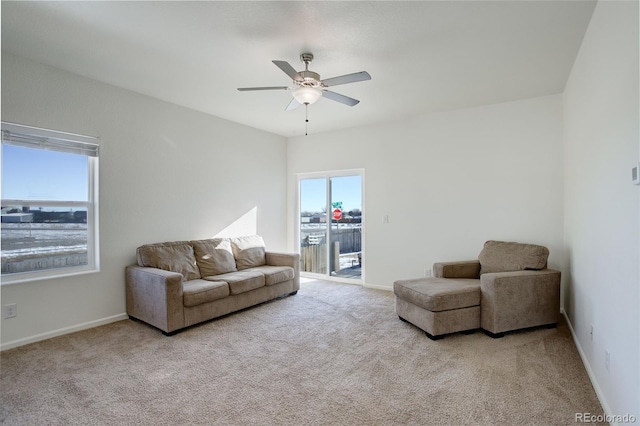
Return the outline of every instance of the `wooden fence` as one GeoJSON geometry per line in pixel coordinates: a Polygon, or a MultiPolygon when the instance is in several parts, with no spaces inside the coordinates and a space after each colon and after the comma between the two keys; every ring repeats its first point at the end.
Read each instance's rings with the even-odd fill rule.
{"type": "MultiPolygon", "coordinates": [[[[326,234],[316,229],[309,230],[301,230],[301,270],[305,272],[322,273],[326,273],[327,267],[327,257],[326,234]]],[[[331,229],[331,242],[334,246],[330,260],[331,272],[340,270],[339,261],[339,255],[349,253],[358,253],[362,251],[362,228],[346,228],[331,229]]]]}
{"type": "MultiPolygon", "coordinates": [[[[340,254],[360,252],[362,251],[362,228],[348,227],[333,229],[331,231],[331,242],[340,242],[340,254]]],[[[301,247],[320,244],[326,244],[326,233],[321,229],[303,229],[301,232],[301,247]]]]}
{"type": "Polygon", "coordinates": [[[301,271],[325,274],[327,266],[326,259],[326,244],[311,244],[313,245],[301,246],[301,271]]]}

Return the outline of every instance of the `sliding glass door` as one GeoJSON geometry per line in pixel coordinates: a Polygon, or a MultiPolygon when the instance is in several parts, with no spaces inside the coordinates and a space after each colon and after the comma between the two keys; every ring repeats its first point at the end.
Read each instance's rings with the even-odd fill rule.
{"type": "Polygon", "coordinates": [[[299,239],[301,259],[301,272],[333,277],[338,280],[362,280],[363,250],[363,215],[362,190],[363,184],[362,171],[341,173],[330,173],[322,175],[299,176],[299,239]]]}

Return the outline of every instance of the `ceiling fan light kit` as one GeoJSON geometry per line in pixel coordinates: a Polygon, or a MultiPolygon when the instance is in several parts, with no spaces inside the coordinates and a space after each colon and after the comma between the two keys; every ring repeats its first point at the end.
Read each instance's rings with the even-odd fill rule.
{"type": "Polygon", "coordinates": [[[321,96],[331,100],[350,106],[354,106],[359,103],[359,100],[327,90],[328,87],[368,80],[372,77],[365,71],[340,76],[322,80],[319,74],[308,69],[310,63],[314,57],[312,53],[304,53],[299,56],[301,60],[305,65],[305,70],[297,72],[287,61],[273,60],[272,62],[292,79],[293,87],[284,86],[268,87],[256,87],[238,88],[239,91],[276,90],[291,90],[293,98],[285,109],[292,110],[302,105],[308,106],[316,102],[321,96]]]}
{"type": "Polygon", "coordinates": [[[308,105],[315,103],[322,95],[322,91],[314,87],[298,87],[294,89],[293,88],[292,93],[293,97],[298,103],[308,105]]]}

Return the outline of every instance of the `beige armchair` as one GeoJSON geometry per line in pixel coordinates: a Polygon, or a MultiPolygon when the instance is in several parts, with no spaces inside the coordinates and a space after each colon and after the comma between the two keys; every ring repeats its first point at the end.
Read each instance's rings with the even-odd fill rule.
{"type": "Polygon", "coordinates": [[[440,262],[433,265],[434,277],[394,282],[396,310],[400,317],[423,329],[432,338],[453,332],[470,330],[480,327],[491,337],[500,337],[508,331],[539,326],[556,327],[558,320],[560,305],[560,271],[547,269],[548,249],[544,246],[487,240],[477,260],[450,262],[440,262]],[[469,317],[461,322],[461,313],[469,311],[479,305],[479,319],[469,317]],[[473,297],[473,286],[480,289],[479,303],[469,296],[461,303],[461,292],[473,297]],[[447,304],[453,309],[438,308],[446,305],[449,299],[455,302],[447,304]],[[451,321],[451,327],[447,326],[446,321],[451,321]]]}

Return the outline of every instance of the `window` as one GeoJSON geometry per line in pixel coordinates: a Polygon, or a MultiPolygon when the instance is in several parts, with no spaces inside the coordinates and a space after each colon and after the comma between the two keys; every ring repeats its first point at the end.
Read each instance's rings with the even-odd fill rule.
{"type": "Polygon", "coordinates": [[[2,122],[1,160],[2,174],[1,225],[1,268],[3,284],[49,278],[64,275],[99,271],[98,240],[98,142],[96,138],[65,133],[2,122]]]}

